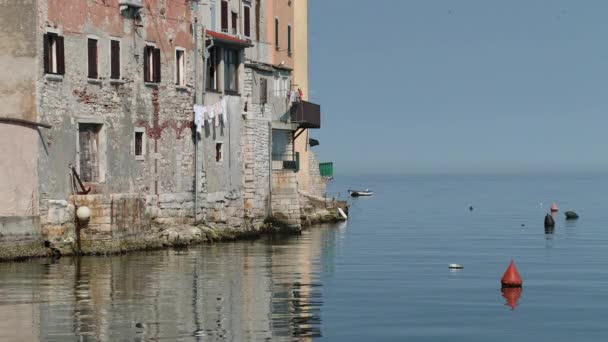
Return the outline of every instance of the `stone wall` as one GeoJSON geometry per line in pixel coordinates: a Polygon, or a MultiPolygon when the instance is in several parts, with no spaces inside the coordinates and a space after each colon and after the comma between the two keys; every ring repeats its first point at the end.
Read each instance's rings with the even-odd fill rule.
{"type": "Polygon", "coordinates": [[[285,170],[283,171],[273,171],[272,176],[272,209],[273,219],[280,224],[299,229],[301,228],[300,207],[296,172],[289,170],[285,170]]]}
{"type": "MultiPolygon", "coordinates": [[[[40,120],[52,124],[52,129],[43,132],[44,143],[39,145],[41,157],[39,161],[41,220],[44,234],[51,236],[69,232],[73,227],[73,200],[77,199],[77,204],[90,206],[93,211],[90,232],[96,233],[85,238],[95,238],[111,232],[115,236],[123,223],[137,225],[131,219],[144,212],[157,222],[168,223],[194,222],[194,151],[192,121],[192,105],[194,101],[194,56],[190,6],[154,1],[149,2],[150,7],[142,10],[142,20],[123,17],[118,9],[113,7],[103,8],[84,0],[70,2],[73,7],[60,10],[63,2],[53,1],[44,2],[39,13],[43,19],[37,41],[42,44],[42,33],[51,32],[64,36],[65,74],[60,76],[39,73],[40,96],[39,103],[40,120]],[[79,170],[78,128],[80,124],[99,124],[99,182],[84,184],[92,190],[88,196],[71,196],[74,190],[68,165],[72,164],[79,170]],[[144,45],[154,43],[161,51],[161,83],[153,84],[143,82],[144,45]],[[98,61],[99,79],[87,79],[87,40],[90,36],[98,39],[98,61]],[[110,80],[109,39],[120,39],[120,80],[110,80]],[[182,87],[175,84],[175,51],[178,47],[185,50],[185,83],[182,87]],[[135,134],[138,130],[144,132],[142,156],[135,156],[135,134]],[[175,21],[162,16],[154,16],[161,8],[172,13],[181,13],[183,20],[175,21]],[[85,10],[90,16],[66,16],[67,10],[85,10]],[[142,205],[133,196],[145,199],[142,205]]],[[[206,201],[202,193],[207,190],[203,184],[199,189],[199,211],[204,217],[206,201]]],[[[199,179],[204,183],[206,175],[203,171],[199,179]]],[[[38,70],[43,70],[41,57],[38,70]]]]}
{"type": "Polygon", "coordinates": [[[309,179],[308,193],[314,196],[321,197],[326,197],[326,192],[327,186],[330,179],[326,177],[321,177],[319,166],[319,162],[316,156],[315,152],[309,149],[308,154],[309,159],[308,160],[309,169],[308,170],[309,174],[308,181],[309,179]]]}

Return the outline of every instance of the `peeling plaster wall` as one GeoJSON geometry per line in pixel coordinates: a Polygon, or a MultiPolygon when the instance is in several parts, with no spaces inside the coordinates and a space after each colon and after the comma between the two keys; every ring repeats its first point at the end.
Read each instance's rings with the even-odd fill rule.
{"type": "MultiPolygon", "coordinates": [[[[0,235],[4,237],[1,242],[35,241],[39,235],[38,204],[38,178],[37,167],[39,136],[36,126],[19,125],[0,122],[0,204],[0,235]]],[[[38,54],[35,42],[37,21],[36,16],[37,0],[16,0],[14,1],[0,1],[0,68],[3,72],[0,84],[0,118],[13,118],[37,122],[36,95],[36,59],[38,54]]]]}
{"type": "MultiPolygon", "coordinates": [[[[192,121],[192,106],[194,102],[194,43],[191,23],[192,15],[190,4],[161,0],[145,2],[141,21],[122,17],[117,0],[108,0],[103,3],[84,0],[47,0],[40,10],[41,32],[53,31],[63,35],[65,48],[65,74],[61,80],[49,78],[41,72],[38,76],[41,92],[39,100],[42,120],[53,125],[52,129],[43,133],[48,145],[42,151],[39,166],[40,180],[41,216],[43,225],[54,227],[52,211],[73,209],[57,209],[53,203],[70,198],[72,190],[68,164],[79,165],[77,146],[79,123],[93,123],[103,125],[99,150],[105,163],[100,169],[102,182],[85,185],[92,188],[91,195],[118,196],[136,193],[142,196],[154,196],[156,200],[148,200],[160,210],[152,210],[150,217],[170,223],[173,217],[176,221],[193,220],[193,204],[178,211],[164,210],[173,205],[183,204],[183,197],[194,198],[194,151],[192,121]],[[143,51],[146,43],[152,43],[161,50],[161,83],[155,85],[143,83],[143,51]],[[87,80],[87,40],[90,35],[98,39],[99,80],[87,80]],[[110,81],[110,38],[120,39],[121,81],[110,81]],[[175,86],[175,47],[185,49],[185,86],[175,86]],[[144,158],[135,158],[134,133],[136,129],[144,129],[144,158]]],[[[100,220],[109,220],[112,215],[100,211],[100,220]]],[[[35,40],[42,46],[42,33],[35,40]]]]}

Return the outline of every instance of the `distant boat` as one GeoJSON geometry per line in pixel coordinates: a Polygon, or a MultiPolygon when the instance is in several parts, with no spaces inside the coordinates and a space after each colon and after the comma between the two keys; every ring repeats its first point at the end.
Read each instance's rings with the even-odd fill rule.
{"type": "Polygon", "coordinates": [[[367,196],[371,196],[373,195],[373,191],[369,191],[369,189],[365,189],[367,190],[348,190],[348,191],[352,197],[367,196]]]}

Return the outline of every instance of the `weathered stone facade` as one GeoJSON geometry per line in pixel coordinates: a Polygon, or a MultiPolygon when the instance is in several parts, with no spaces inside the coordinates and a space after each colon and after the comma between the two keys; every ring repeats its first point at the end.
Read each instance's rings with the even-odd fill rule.
{"type": "MultiPolygon", "coordinates": [[[[296,169],[283,168],[296,160],[278,160],[280,167],[273,170],[273,144],[293,152],[293,137],[298,127],[290,118],[291,60],[285,65],[276,59],[292,55],[279,51],[268,39],[273,22],[266,11],[292,14],[292,6],[261,0],[244,3],[236,0],[228,1],[227,12],[239,15],[238,27],[224,28],[220,23],[220,1],[189,1],[185,3],[163,0],[129,1],[109,0],[102,3],[86,0],[31,0],[31,7],[19,8],[0,2],[0,17],[14,29],[0,31],[5,45],[0,44],[0,67],[11,68],[15,63],[27,69],[0,86],[0,98],[10,103],[11,113],[2,112],[0,118],[15,118],[29,120],[27,125],[0,124],[0,147],[8,158],[3,158],[0,188],[11,195],[0,201],[0,243],[22,242],[37,245],[43,240],[68,241],[68,245],[79,238],[86,245],[125,241],[157,234],[160,226],[201,224],[229,231],[246,231],[259,229],[268,217],[298,231],[301,226],[301,212],[296,169]],[[207,121],[198,134],[194,121],[193,105],[212,105],[225,102],[223,121],[207,121]],[[75,213],[79,206],[87,206],[92,212],[90,220],[78,228],[75,213]],[[215,48],[217,63],[213,65],[216,87],[209,89],[210,48],[215,48]],[[242,6],[248,6],[250,29],[249,37],[243,37],[242,6]],[[273,129],[288,132],[286,142],[273,141],[273,129]],[[9,15],[19,16],[23,9],[27,14],[21,19],[31,25],[26,28],[9,15]],[[19,98],[10,86],[30,95],[19,98]],[[49,124],[49,129],[36,129],[35,123],[49,124]],[[82,187],[75,178],[75,174],[84,180],[82,187]]],[[[314,194],[325,192],[317,183],[314,194]]]]}

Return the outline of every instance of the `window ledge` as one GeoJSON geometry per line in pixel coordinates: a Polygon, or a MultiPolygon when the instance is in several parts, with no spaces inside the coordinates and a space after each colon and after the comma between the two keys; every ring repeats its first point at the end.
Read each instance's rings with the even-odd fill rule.
{"type": "Polygon", "coordinates": [[[175,88],[177,91],[188,91],[190,90],[188,86],[184,85],[176,85],[175,88]]]}
{"type": "Polygon", "coordinates": [[[141,155],[136,155],[135,158],[136,161],[143,161],[145,160],[145,156],[141,155]]]}
{"type": "Polygon", "coordinates": [[[116,84],[121,85],[126,83],[125,80],[119,79],[110,79],[109,82],[111,84],[116,84]]]}
{"type": "Polygon", "coordinates": [[[232,96],[241,96],[241,94],[237,91],[233,91],[225,90],[225,95],[232,96]]]}
{"type": "Polygon", "coordinates": [[[147,87],[154,88],[158,88],[159,86],[159,84],[158,83],[148,82],[144,82],[144,85],[147,87]]]}
{"type": "Polygon", "coordinates": [[[45,74],[45,76],[46,80],[51,81],[59,82],[63,81],[64,77],[63,75],[57,74],[45,74]]]}
{"type": "Polygon", "coordinates": [[[205,89],[205,93],[208,93],[221,94],[221,91],[214,89],[205,89]]]}
{"type": "Polygon", "coordinates": [[[89,84],[93,84],[100,85],[102,84],[102,80],[100,79],[96,79],[88,78],[87,81],[89,84]]]}

